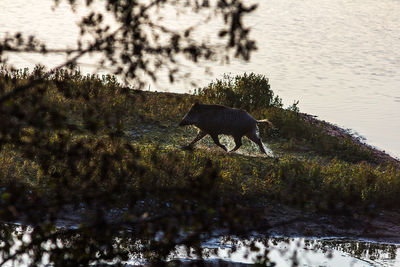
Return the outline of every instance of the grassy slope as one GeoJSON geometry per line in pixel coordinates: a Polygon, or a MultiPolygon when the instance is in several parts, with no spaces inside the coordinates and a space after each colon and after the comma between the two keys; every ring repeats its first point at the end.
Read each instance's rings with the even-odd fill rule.
{"type": "MultiPolygon", "coordinates": [[[[183,151],[179,147],[187,144],[195,137],[197,130],[192,127],[178,128],[180,118],[189,110],[195,96],[166,93],[132,92],[131,97],[133,111],[127,121],[125,130],[126,138],[140,146],[147,146],[150,150],[154,149],[162,153],[174,152],[179,156],[182,168],[197,169],[202,169],[202,159],[210,157],[219,168],[224,181],[221,188],[229,192],[230,196],[245,200],[255,200],[264,201],[277,200],[284,203],[325,210],[348,204],[355,206],[372,204],[384,207],[397,207],[400,190],[400,172],[396,160],[390,160],[376,156],[373,149],[364,146],[356,142],[343,131],[339,137],[333,137],[322,128],[313,122],[301,118],[301,114],[297,115],[302,124],[307,124],[312,134],[318,133],[319,137],[314,140],[324,140],[319,144],[311,144],[301,139],[280,137],[266,129],[261,129],[264,143],[273,151],[275,157],[266,157],[258,152],[258,148],[246,140],[243,147],[239,149],[238,153],[226,153],[212,143],[211,138],[207,137],[199,142],[193,151],[183,151]],[[332,146],[331,151],[318,146],[332,146]]],[[[232,138],[225,138],[222,142],[228,142],[228,147],[233,148],[232,138]]],[[[319,122],[325,126],[330,124],[319,122]]],[[[274,123],[274,117],[269,117],[274,123]]]]}
{"type": "MultiPolygon", "coordinates": [[[[249,111],[257,119],[268,118],[274,123],[275,129],[261,127],[260,131],[263,141],[273,152],[276,157],[264,157],[250,141],[245,141],[243,147],[236,153],[226,153],[214,145],[208,136],[199,142],[193,151],[182,150],[180,147],[189,143],[194,137],[197,131],[190,127],[180,128],[176,126],[182,117],[190,108],[195,99],[211,103],[221,101],[208,95],[197,96],[182,94],[145,92],[121,89],[113,78],[84,77],[77,75],[62,77],[61,82],[51,78],[46,85],[49,89],[43,98],[46,103],[54,104],[63,111],[70,122],[82,128],[83,134],[76,136],[71,136],[72,140],[83,140],[84,145],[89,139],[94,144],[99,141],[105,143],[104,147],[114,153],[118,148],[113,146],[125,142],[132,144],[137,150],[139,164],[150,171],[141,176],[131,171],[123,161],[120,166],[134,177],[129,188],[140,191],[142,186],[173,187],[186,186],[188,177],[194,177],[206,169],[209,160],[218,168],[221,178],[218,189],[222,197],[228,197],[250,207],[258,207],[274,201],[295,206],[307,207],[312,210],[329,210],[346,206],[357,207],[361,206],[368,207],[372,205],[384,208],[398,208],[400,201],[400,172],[398,162],[387,157],[378,157],[374,150],[354,141],[352,137],[342,132],[339,136],[333,137],[328,124],[309,119],[295,110],[285,110],[279,107],[273,107],[249,111]],[[119,131],[122,126],[123,135],[115,139],[104,138],[101,134],[101,128],[114,128],[119,131]],[[100,133],[92,134],[91,128],[100,128],[100,133]],[[87,118],[87,113],[96,115],[87,118]],[[92,120],[98,115],[99,120],[92,120]],[[64,91],[60,93],[60,85],[64,91]]],[[[22,158],[11,149],[3,146],[0,156],[1,181],[13,179],[22,180],[34,187],[43,186],[44,180],[35,162],[22,158]]],[[[10,90],[14,85],[7,79],[4,86],[10,90]]],[[[89,166],[97,160],[95,156],[86,163],[81,163],[89,166]]],[[[131,161],[129,154],[122,154],[121,157],[131,161]]],[[[23,74],[17,77],[23,82],[27,75],[23,74]]],[[[94,149],[88,142],[87,149],[94,149]]],[[[229,138],[223,142],[233,142],[229,138]]],[[[229,149],[234,145],[228,144],[229,149]]]]}

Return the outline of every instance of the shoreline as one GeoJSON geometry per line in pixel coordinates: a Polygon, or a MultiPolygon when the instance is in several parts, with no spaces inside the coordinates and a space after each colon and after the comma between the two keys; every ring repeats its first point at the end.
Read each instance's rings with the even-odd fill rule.
{"type": "MultiPolygon", "coordinates": [[[[377,243],[379,244],[400,246],[400,211],[390,210],[380,210],[377,214],[364,212],[355,209],[351,211],[347,210],[332,211],[331,213],[323,212],[317,212],[299,208],[286,206],[281,204],[271,204],[264,208],[264,214],[260,220],[252,230],[246,229],[244,231],[250,234],[242,237],[239,233],[239,238],[263,237],[270,238],[300,238],[321,240],[340,239],[358,242],[377,243]]],[[[58,220],[54,223],[58,229],[73,229],[78,230],[80,224],[88,222],[88,218],[91,218],[97,213],[93,210],[84,208],[76,209],[72,207],[66,207],[58,216],[58,220]]],[[[123,219],[124,209],[112,209],[107,212],[106,221],[111,224],[116,223],[120,223],[123,219]]],[[[28,224],[24,224],[22,219],[21,221],[10,222],[2,221],[1,224],[9,224],[17,226],[33,226],[28,224]]],[[[224,229],[216,229],[216,235],[209,238],[224,236],[224,229]]],[[[228,234],[235,236],[236,232],[228,234]]],[[[130,230],[129,227],[125,230],[130,230]]]]}
{"type": "Polygon", "coordinates": [[[333,212],[331,213],[310,211],[284,206],[279,204],[271,207],[266,215],[267,227],[260,225],[260,230],[264,229],[271,236],[299,237],[306,238],[329,239],[335,238],[350,239],[355,241],[372,242],[388,244],[400,245],[400,212],[393,210],[381,210],[376,214],[368,214],[368,212],[362,212],[354,210],[333,212]]]}
{"type": "Polygon", "coordinates": [[[354,135],[350,133],[346,130],[338,126],[324,120],[317,119],[317,115],[312,115],[305,113],[299,113],[299,115],[311,124],[317,125],[322,127],[328,135],[334,136],[340,138],[344,138],[349,137],[356,144],[367,150],[372,152],[377,159],[379,163],[391,163],[398,166],[400,169],[400,158],[395,157],[390,155],[384,151],[367,143],[362,141],[361,138],[354,135]]]}

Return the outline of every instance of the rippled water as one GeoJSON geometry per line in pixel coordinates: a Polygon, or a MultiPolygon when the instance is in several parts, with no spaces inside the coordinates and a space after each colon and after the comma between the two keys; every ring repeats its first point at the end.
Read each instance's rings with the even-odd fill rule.
{"type": "MultiPolygon", "coordinates": [[[[400,0],[270,0],[260,2],[259,9],[246,21],[253,26],[252,34],[257,40],[258,50],[248,63],[234,60],[230,65],[215,65],[211,76],[204,75],[192,66],[182,67],[196,74],[191,78],[199,85],[205,85],[215,78],[220,78],[223,73],[239,74],[245,72],[254,72],[263,74],[270,78],[272,89],[283,98],[284,103],[288,105],[299,99],[301,111],[316,115],[320,118],[354,130],[366,138],[368,143],[376,146],[400,158],[400,7],[400,0]]],[[[63,4],[53,12],[50,7],[52,1],[16,0],[1,0],[0,5],[0,35],[21,31],[27,34],[34,34],[56,47],[73,46],[78,36],[78,31],[76,26],[77,15],[72,13],[67,5],[63,4]]],[[[63,57],[59,55],[45,57],[27,54],[10,56],[10,62],[19,67],[31,66],[37,63],[44,63],[50,67],[62,62],[63,57]]],[[[152,89],[185,92],[195,89],[182,81],[171,86],[161,83],[152,89]]],[[[92,71],[88,66],[95,61],[87,56],[82,62],[82,71],[92,71]]],[[[215,33],[213,26],[204,29],[204,34],[215,33]]]]}
{"type": "MultiPolygon", "coordinates": [[[[293,237],[289,238],[254,236],[250,238],[240,238],[229,236],[218,236],[210,239],[202,243],[204,259],[209,262],[213,262],[217,263],[221,260],[226,262],[250,264],[257,262],[258,256],[262,258],[267,255],[270,260],[278,266],[351,266],[355,267],[376,266],[399,266],[400,262],[400,244],[380,243],[371,241],[351,240],[344,238],[324,238],[320,239],[293,237]]],[[[13,229],[12,236],[15,242],[11,248],[12,253],[21,248],[22,242],[17,239],[17,235],[22,235],[22,241],[27,245],[32,241],[31,236],[33,228],[29,226],[23,227],[16,225],[0,225],[8,229],[13,229]]],[[[186,247],[182,246],[176,246],[174,252],[169,256],[168,260],[177,260],[183,262],[189,262],[198,258],[192,249],[188,251],[186,247]]],[[[31,255],[26,251],[15,258],[16,262],[9,261],[3,262],[3,255],[0,255],[0,264],[7,266],[32,266],[32,260],[31,255]]],[[[39,266],[49,266],[49,256],[48,251],[54,249],[54,241],[49,240],[42,243],[43,254],[41,259],[39,259],[39,266]]],[[[146,259],[137,255],[130,255],[129,260],[122,262],[123,265],[130,266],[142,266],[146,264],[146,259]]],[[[106,262],[111,265],[117,262],[106,262]]]]}

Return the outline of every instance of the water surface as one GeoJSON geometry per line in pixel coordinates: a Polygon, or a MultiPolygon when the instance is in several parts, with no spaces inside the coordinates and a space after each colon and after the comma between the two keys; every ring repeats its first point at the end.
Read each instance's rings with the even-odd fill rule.
{"type": "MultiPolygon", "coordinates": [[[[247,19],[247,23],[253,27],[252,36],[257,40],[258,50],[247,64],[234,59],[230,65],[209,64],[213,70],[213,75],[206,75],[203,70],[191,64],[182,64],[183,70],[193,74],[191,80],[202,86],[225,73],[240,74],[244,72],[253,72],[263,74],[270,78],[272,89],[283,98],[284,104],[289,105],[298,99],[300,110],[314,115],[345,128],[350,128],[365,137],[368,143],[386,151],[400,158],[400,0],[270,0],[260,2],[259,7],[253,15],[247,19]]],[[[67,4],[62,3],[54,12],[51,8],[51,0],[40,1],[28,0],[1,0],[0,5],[0,35],[20,31],[26,34],[34,34],[56,47],[73,47],[78,37],[78,29],[75,24],[82,13],[73,14],[67,4]]],[[[9,56],[9,62],[21,68],[39,63],[52,67],[62,62],[63,55],[43,56],[25,54],[9,56]]],[[[165,79],[161,79],[159,83],[151,86],[151,90],[164,90],[178,92],[189,92],[195,89],[189,82],[180,81],[170,86],[165,79]]],[[[95,58],[86,57],[80,61],[82,72],[94,71],[95,58]]],[[[216,36],[214,24],[202,28],[202,33],[211,39],[216,36]]]]}
{"type": "MultiPolygon", "coordinates": [[[[299,266],[352,266],[356,267],[375,266],[399,266],[400,262],[400,244],[382,243],[364,240],[354,240],[343,238],[319,238],[321,239],[297,237],[286,238],[278,237],[264,237],[260,234],[249,238],[240,238],[229,236],[221,236],[212,238],[202,243],[204,259],[209,262],[213,262],[217,263],[221,260],[227,262],[251,264],[257,262],[258,256],[262,258],[267,255],[271,262],[276,263],[276,266],[292,266],[294,262],[299,266]]],[[[14,243],[11,248],[12,253],[20,249],[23,244],[28,245],[32,240],[31,235],[33,228],[16,225],[10,225],[0,224],[0,227],[9,227],[13,228],[12,235],[14,238],[14,243]],[[18,235],[22,235],[21,239],[16,238],[18,235]]],[[[49,256],[48,252],[57,247],[62,248],[67,239],[63,240],[57,239],[57,241],[48,240],[42,243],[42,248],[44,253],[39,261],[41,267],[49,265],[49,256]]],[[[197,259],[193,250],[188,250],[183,246],[177,246],[174,252],[170,254],[168,261],[177,260],[184,262],[188,262],[197,259]]],[[[147,260],[139,255],[130,254],[129,259],[121,264],[128,266],[141,266],[147,263],[147,260]]],[[[27,251],[15,258],[16,262],[19,266],[29,266],[33,263],[31,256],[27,251]]],[[[14,266],[12,261],[6,261],[3,266],[14,266]]],[[[3,254],[0,257],[0,264],[3,264],[3,254]]],[[[118,262],[106,262],[111,265],[118,262]]]]}

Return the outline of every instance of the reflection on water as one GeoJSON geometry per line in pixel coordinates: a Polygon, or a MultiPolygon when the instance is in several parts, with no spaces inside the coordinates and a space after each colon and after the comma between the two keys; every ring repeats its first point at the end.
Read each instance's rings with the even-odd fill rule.
{"type": "MultiPolygon", "coordinates": [[[[240,239],[228,237],[213,239],[203,244],[210,254],[217,252],[218,256],[211,256],[208,258],[244,263],[254,263],[266,258],[266,257],[279,266],[293,266],[293,263],[299,266],[398,266],[400,262],[398,255],[400,251],[400,245],[379,243],[338,238],[326,239],[284,238],[262,238],[240,239]]],[[[176,258],[186,259],[190,258],[185,253],[182,247],[176,258]]]]}
{"type": "MultiPolygon", "coordinates": [[[[367,142],[400,157],[400,94],[400,41],[399,37],[400,19],[400,1],[390,0],[272,0],[259,2],[259,7],[252,16],[247,19],[247,23],[253,27],[252,34],[257,41],[258,50],[248,63],[233,60],[230,65],[208,64],[214,71],[210,77],[199,67],[182,61],[182,70],[193,74],[191,80],[202,86],[217,78],[221,78],[223,73],[241,74],[245,72],[255,72],[269,76],[272,87],[288,106],[298,99],[300,109],[346,128],[351,128],[367,138],[367,142]]],[[[77,17],[63,1],[55,12],[51,11],[52,0],[41,1],[25,0],[1,0],[0,5],[0,37],[7,32],[13,33],[20,31],[26,34],[36,34],[56,47],[71,46],[75,45],[78,32],[76,25],[77,17]]],[[[17,56],[10,56],[10,62],[19,67],[33,66],[37,62],[51,67],[57,65],[65,57],[58,55],[45,57],[25,54],[17,56]]],[[[156,85],[151,86],[152,90],[164,90],[180,92],[194,91],[194,87],[188,82],[179,81],[173,85],[169,85],[166,77],[156,85]]],[[[86,57],[80,62],[83,73],[93,71],[94,58],[86,57]]],[[[213,38],[217,35],[214,24],[201,28],[201,34],[213,38]]]]}
{"type": "MultiPolygon", "coordinates": [[[[265,237],[259,236],[241,239],[236,237],[226,236],[212,238],[202,244],[205,260],[213,262],[220,260],[239,263],[253,263],[268,259],[280,266],[292,266],[293,262],[301,266],[399,266],[400,262],[399,254],[400,250],[400,244],[388,244],[339,238],[326,238],[322,239],[265,237]]],[[[10,261],[4,262],[4,266],[13,266],[13,262],[19,266],[27,266],[32,262],[35,249],[41,248],[43,252],[39,262],[44,265],[49,263],[50,252],[54,249],[58,253],[62,252],[63,247],[67,248],[69,243],[77,236],[73,235],[69,241],[64,235],[62,240],[58,239],[52,241],[44,239],[34,246],[28,246],[32,242],[38,242],[30,236],[34,228],[8,224],[1,224],[0,229],[1,236],[0,249],[0,265],[3,265],[3,260],[14,254],[25,245],[27,250],[20,252],[17,257],[12,257],[10,261]]],[[[129,265],[140,265],[146,263],[145,259],[140,256],[140,242],[131,241],[129,233],[125,236],[121,231],[121,237],[115,239],[116,245],[125,242],[132,244],[124,246],[131,255],[129,260],[122,263],[129,265]]],[[[193,252],[182,246],[178,246],[175,252],[171,254],[169,260],[190,261],[196,259],[193,252]]]]}
{"type": "Polygon", "coordinates": [[[353,241],[344,239],[334,240],[326,239],[328,240],[309,241],[309,246],[313,246],[314,248],[322,250],[327,247],[337,251],[346,253],[357,259],[372,263],[376,263],[388,266],[389,265],[395,266],[399,263],[399,259],[397,259],[397,256],[400,251],[398,245],[390,244],[386,244],[362,241],[353,241]]]}

